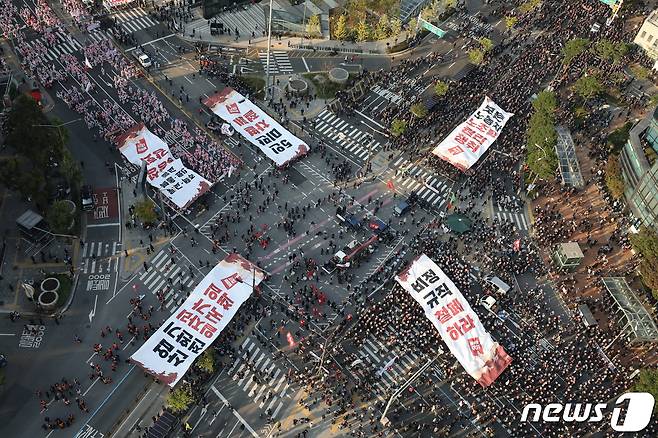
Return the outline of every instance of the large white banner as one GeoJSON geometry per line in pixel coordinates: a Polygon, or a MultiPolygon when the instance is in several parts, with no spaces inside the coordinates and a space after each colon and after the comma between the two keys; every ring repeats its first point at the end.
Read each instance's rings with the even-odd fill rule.
{"type": "Polygon", "coordinates": [[[513,360],[498,343],[494,342],[465,298],[446,274],[428,256],[424,254],[414,260],[407,269],[396,276],[396,280],[422,307],[427,317],[433,324],[452,353],[468,373],[484,387],[489,386],[506,368],[513,360]]]}
{"type": "Polygon", "coordinates": [[[129,359],[161,381],[172,387],[180,380],[199,355],[210,346],[235,315],[240,307],[250,297],[254,286],[259,285],[264,278],[264,273],[249,261],[236,254],[231,254],[224,259],[205,276],[186,300],[138,350],[129,359]]]}
{"type": "Polygon", "coordinates": [[[146,162],[146,176],[149,184],[160,190],[162,194],[180,209],[186,208],[199,196],[207,191],[211,186],[210,182],[192,170],[185,167],[181,160],[173,157],[167,144],[159,137],[146,128],[143,123],[134,127],[116,139],[121,152],[128,161],[141,167],[142,162],[146,162]]]}
{"type": "Polygon", "coordinates": [[[507,122],[514,114],[505,111],[489,98],[485,97],[483,102],[475,113],[470,116],[466,121],[459,125],[433,150],[433,154],[450,163],[463,171],[470,169],[488,149],[498,137],[507,122]]]}
{"type": "Polygon", "coordinates": [[[265,155],[277,164],[277,166],[282,166],[308,153],[309,146],[284,128],[275,120],[253,103],[231,88],[225,88],[222,92],[214,95],[205,100],[204,103],[212,112],[231,124],[231,126],[254,145],[261,149],[265,155]]]}

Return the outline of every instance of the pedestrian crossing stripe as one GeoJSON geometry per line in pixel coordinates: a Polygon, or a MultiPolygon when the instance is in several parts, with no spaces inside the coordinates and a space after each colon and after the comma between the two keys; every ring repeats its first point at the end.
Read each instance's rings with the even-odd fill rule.
{"type": "MultiPolygon", "coordinates": [[[[139,279],[150,292],[155,295],[159,291],[172,280],[172,286],[165,295],[165,308],[171,311],[176,307],[176,303],[184,293],[181,289],[181,284],[186,290],[195,284],[195,277],[189,273],[189,270],[178,265],[169,266],[170,256],[167,250],[162,250],[150,261],[149,268],[139,275],[139,279]],[[187,274],[179,275],[183,272],[187,272],[187,274]]],[[[177,262],[182,259],[178,259],[177,262]]]]}
{"type": "Polygon", "coordinates": [[[86,242],[82,248],[81,258],[94,257],[106,257],[114,255],[117,253],[117,249],[120,243],[116,242],[86,242]]]}
{"type": "MultiPolygon", "coordinates": [[[[269,59],[270,63],[269,68],[269,74],[290,74],[294,72],[286,51],[271,51],[269,59]]],[[[267,62],[267,52],[261,51],[258,55],[266,73],[268,73],[267,62]]]]}
{"type": "Polygon", "coordinates": [[[398,104],[403,100],[401,96],[395,93],[394,93],[387,89],[383,88],[378,85],[374,85],[372,89],[375,93],[388,100],[395,104],[398,104]]]}
{"type": "Polygon", "coordinates": [[[259,408],[266,411],[271,410],[276,406],[271,416],[275,418],[283,406],[282,398],[285,397],[289,386],[286,373],[273,361],[269,352],[265,352],[261,350],[252,337],[247,337],[242,345],[242,353],[236,359],[227,374],[231,376],[236,383],[259,408]],[[255,374],[252,368],[265,374],[269,380],[261,384],[254,379],[255,374]],[[265,400],[266,391],[271,396],[269,400],[265,400]],[[238,380],[238,375],[244,371],[244,375],[238,380]],[[252,364],[251,368],[248,364],[252,364]]]}
{"type": "Polygon", "coordinates": [[[130,33],[135,32],[157,25],[159,23],[150,17],[147,12],[140,8],[137,8],[118,12],[111,15],[116,19],[119,26],[130,33]]]}
{"type": "Polygon", "coordinates": [[[55,32],[56,42],[52,44],[42,37],[25,43],[29,46],[35,45],[40,41],[47,49],[45,56],[47,60],[52,61],[60,59],[62,55],[74,53],[82,49],[83,46],[76,40],[68,34],[60,30],[55,32]]]}
{"type": "Polygon", "coordinates": [[[494,214],[500,221],[510,222],[514,224],[519,230],[526,231],[529,229],[528,223],[524,214],[515,212],[503,211],[498,211],[494,214]]]}
{"type": "Polygon", "coordinates": [[[319,114],[315,120],[315,131],[323,136],[328,137],[339,144],[344,146],[346,150],[357,156],[359,159],[364,160],[369,156],[369,147],[372,153],[378,150],[382,145],[378,142],[367,133],[352,125],[336,116],[328,110],[325,110],[319,114]]]}

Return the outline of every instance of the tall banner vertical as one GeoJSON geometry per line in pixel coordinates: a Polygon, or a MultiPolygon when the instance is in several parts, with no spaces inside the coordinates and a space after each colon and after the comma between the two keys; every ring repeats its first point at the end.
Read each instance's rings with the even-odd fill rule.
{"type": "Polygon", "coordinates": [[[446,274],[427,256],[423,254],[414,260],[410,266],[396,277],[396,281],[421,305],[427,318],[431,321],[452,353],[468,373],[483,387],[491,385],[513,360],[498,343],[494,342],[465,298],[446,274]]]}
{"type": "Polygon", "coordinates": [[[207,274],[195,288],[187,299],[137,351],[131,356],[130,360],[161,381],[172,387],[182,378],[197,357],[211,345],[236,314],[241,305],[249,298],[253,291],[253,287],[258,286],[264,278],[264,273],[252,263],[237,254],[230,254],[207,274]]]}
{"type": "Polygon", "coordinates": [[[507,122],[514,114],[505,111],[489,98],[485,97],[484,101],[477,110],[467,120],[456,127],[439,145],[435,147],[432,153],[463,171],[473,166],[496,140],[507,122]]]}

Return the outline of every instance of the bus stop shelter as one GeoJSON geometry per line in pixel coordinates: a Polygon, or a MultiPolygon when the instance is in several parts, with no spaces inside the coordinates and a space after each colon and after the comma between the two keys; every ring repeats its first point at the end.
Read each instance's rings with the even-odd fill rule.
{"type": "Polygon", "coordinates": [[[618,319],[618,323],[622,330],[622,335],[626,337],[630,343],[658,342],[658,328],[652,316],[643,305],[631,287],[629,286],[624,277],[603,277],[602,281],[605,288],[612,298],[618,319]]]}

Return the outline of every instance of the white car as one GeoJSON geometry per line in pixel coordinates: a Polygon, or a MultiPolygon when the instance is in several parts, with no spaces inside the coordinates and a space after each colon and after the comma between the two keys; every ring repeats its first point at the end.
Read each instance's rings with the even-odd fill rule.
{"type": "Polygon", "coordinates": [[[137,58],[142,67],[147,68],[151,66],[152,64],[152,62],[148,55],[144,54],[142,54],[137,57],[137,58]]]}

